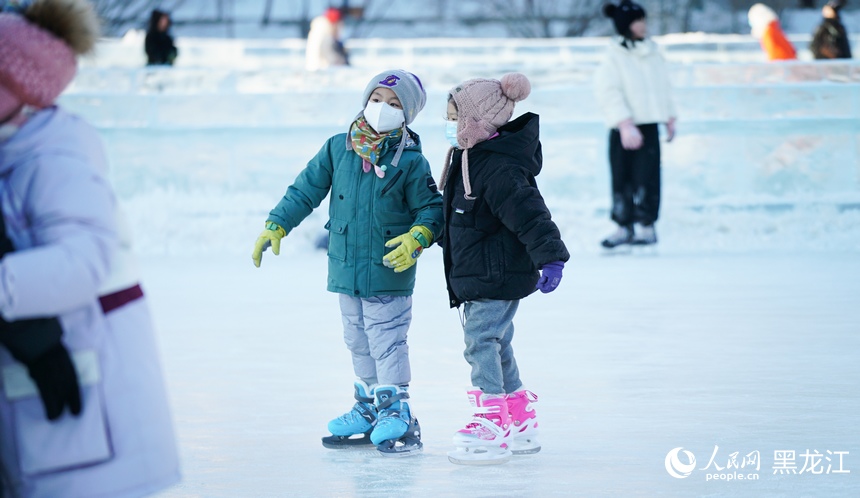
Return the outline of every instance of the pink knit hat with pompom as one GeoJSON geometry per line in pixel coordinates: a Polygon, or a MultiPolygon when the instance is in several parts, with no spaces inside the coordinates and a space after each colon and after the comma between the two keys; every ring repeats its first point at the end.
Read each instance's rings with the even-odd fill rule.
{"type": "MultiPolygon", "coordinates": [[[[518,73],[508,73],[499,80],[481,78],[468,80],[453,88],[449,93],[457,108],[457,142],[463,150],[461,166],[466,199],[473,199],[469,170],[469,150],[476,145],[491,138],[497,130],[511,119],[515,103],[527,98],[531,90],[530,82],[525,75],[518,73]]],[[[454,150],[453,146],[448,150],[438,188],[443,191],[448,181],[448,174],[454,150]]]]}
{"type": "Polygon", "coordinates": [[[89,3],[83,0],[34,0],[20,13],[0,13],[0,119],[6,118],[18,107],[25,105],[41,108],[51,105],[74,77],[76,72],[76,55],[90,51],[98,34],[98,21],[89,3]]]}
{"type": "Polygon", "coordinates": [[[515,103],[525,99],[530,94],[531,84],[525,75],[518,73],[510,73],[503,76],[500,80],[479,78],[466,81],[453,88],[449,92],[457,107],[458,115],[457,141],[463,149],[468,149],[492,136],[497,130],[511,119],[515,103]]]}

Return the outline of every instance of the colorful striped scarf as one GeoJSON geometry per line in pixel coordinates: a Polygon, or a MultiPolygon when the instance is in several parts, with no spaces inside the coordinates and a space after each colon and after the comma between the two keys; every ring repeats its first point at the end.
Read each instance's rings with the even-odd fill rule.
{"type": "Polygon", "coordinates": [[[352,145],[354,151],[363,159],[362,164],[363,171],[366,173],[373,167],[377,176],[383,178],[385,174],[386,166],[377,166],[380,157],[387,151],[386,138],[398,139],[402,134],[402,129],[399,128],[384,134],[379,134],[372,129],[367,123],[364,117],[360,116],[353,124],[350,129],[350,138],[352,145]]]}

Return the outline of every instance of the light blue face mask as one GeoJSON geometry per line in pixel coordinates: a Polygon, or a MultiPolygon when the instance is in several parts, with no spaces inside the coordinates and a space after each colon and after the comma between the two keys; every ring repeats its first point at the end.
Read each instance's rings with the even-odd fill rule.
{"type": "Polygon", "coordinates": [[[458,122],[456,121],[446,120],[446,137],[451,145],[456,148],[461,148],[457,140],[457,130],[458,122]]]}

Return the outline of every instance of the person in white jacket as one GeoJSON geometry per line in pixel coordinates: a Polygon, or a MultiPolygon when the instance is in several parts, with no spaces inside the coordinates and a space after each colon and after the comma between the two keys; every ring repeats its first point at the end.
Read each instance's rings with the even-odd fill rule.
{"type": "Polygon", "coordinates": [[[342,23],[342,15],[340,10],[332,7],[327,9],[325,13],[313,19],[311,23],[306,46],[306,71],[313,71],[323,70],[330,67],[349,65],[347,54],[340,38],[342,23]]]}
{"type": "Polygon", "coordinates": [[[7,498],[70,497],[140,497],[163,489],[180,480],[179,458],[152,322],[123,228],[108,176],[103,144],[93,127],[55,105],[55,100],[76,74],[77,55],[91,51],[98,37],[98,20],[88,0],[36,0],[24,2],[0,1],[0,496],[7,498]]]}
{"type": "Polygon", "coordinates": [[[629,0],[622,0],[618,5],[606,4],[602,12],[612,20],[619,36],[613,37],[604,58],[595,74],[595,89],[597,100],[603,112],[606,125],[610,128],[609,141],[609,157],[612,181],[612,219],[618,226],[617,230],[602,241],[603,247],[610,249],[626,244],[641,245],[656,244],[657,240],[654,224],[658,218],[660,199],[660,161],[659,124],[665,124],[668,142],[674,138],[676,114],[672,99],[666,63],[656,44],[647,37],[646,13],[641,6],[629,0]]]}

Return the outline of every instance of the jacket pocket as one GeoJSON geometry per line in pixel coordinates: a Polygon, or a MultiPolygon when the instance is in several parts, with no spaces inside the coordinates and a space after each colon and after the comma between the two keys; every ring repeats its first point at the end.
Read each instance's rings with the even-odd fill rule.
{"type": "Polygon", "coordinates": [[[344,221],[332,218],[325,224],[325,229],[329,231],[328,256],[333,259],[345,262],[347,254],[347,230],[348,224],[344,221]]]}
{"type": "Polygon", "coordinates": [[[417,267],[413,266],[403,272],[397,273],[391,268],[384,267],[383,259],[385,255],[394,250],[398,247],[386,247],[385,242],[405,233],[410,229],[411,224],[396,223],[398,224],[385,224],[381,225],[383,240],[378,242],[374,241],[372,253],[371,288],[371,293],[378,295],[383,294],[398,294],[413,289],[417,267]]]}
{"type": "Polygon", "coordinates": [[[505,252],[501,240],[494,240],[486,246],[487,251],[486,262],[487,260],[489,280],[500,284],[504,283],[505,277],[505,252]]]}
{"type": "Polygon", "coordinates": [[[383,224],[381,228],[382,240],[378,243],[374,243],[374,247],[372,253],[373,260],[374,263],[383,264],[382,259],[384,255],[397,248],[395,247],[386,247],[385,243],[390,240],[403,234],[409,231],[411,224],[383,224]]]}
{"type": "Polygon", "coordinates": [[[73,359],[78,375],[82,399],[82,412],[77,416],[73,416],[66,410],[59,419],[52,422],[47,420],[38,390],[23,365],[16,363],[5,366],[2,372],[4,391],[10,404],[15,430],[18,455],[22,473],[28,475],[48,473],[97,464],[110,460],[113,456],[107,423],[97,354],[92,349],[73,353],[73,359]]]}
{"type": "Polygon", "coordinates": [[[401,168],[388,183],[383,187],[381,191],[380,196],[384,196],[396,183],[399,178],[403,175],[403,171],[401,168]]]}

